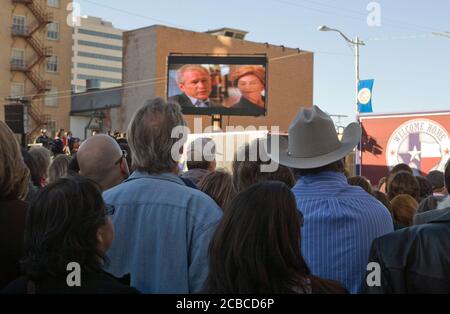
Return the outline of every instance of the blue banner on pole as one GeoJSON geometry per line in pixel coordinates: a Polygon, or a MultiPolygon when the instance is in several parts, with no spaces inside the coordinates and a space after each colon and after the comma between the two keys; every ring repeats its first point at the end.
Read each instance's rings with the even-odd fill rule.
{"type": "Polygon", "coordinates": [[[359,113],[368,113],[373,112],[372,107],[372,92],[374,81],[373,79],[369,80],[362,80],[359,82],[358,89],[358,109],[359,113]]]}

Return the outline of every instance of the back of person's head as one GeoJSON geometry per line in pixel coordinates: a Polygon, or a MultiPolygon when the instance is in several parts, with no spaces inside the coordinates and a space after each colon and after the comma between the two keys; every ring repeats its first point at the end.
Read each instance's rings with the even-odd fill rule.
{"type": "Polygon", "coordinates": [[[396,196],[402,194],[407,194],[411,196],[418,201],[419,197],[419,184],[413,174],[406,171],[401,171],[390,176],[387,186],[387,193],[388,197],[391,201],[396,196]]]}
{"type": "Polygon", "coordinates": [[[19,145],[15,136],[8,126],[4,122],[0,121],[0,200],[9,199],[13,200],[18,199],[24,199],[27,195],[30,177],[29,171],[24,162],[19,145]]]}
{"type": "Polygon", "coordinates": [[[425,198],[420,202],[416,211],[416,213],[421,213],[436,209],[438,206],[438,198],[432,195],[425,198]]]}
{"type": "Polygon", "coordinates": [[[77,154],[73,154],[68,167],[68,174],[71,175],[78,175],[78,174],[80,170],[77,157],[77,154]]]}
{"type": "Polygon", "coordinates": [[[442,191],[445,185],[444,174],[443,172],[436,170],[432,170],[434,171],[430,171],[426,178],[431,183],[433,191],[442,191]]]}
{"type": "Polygon", "coordinates": [[[106,190],[119,184],[130,175],[126,159],[127,151],[122,151],[116,140],[108,135],[100,134],[91,137],[82,143],[77,153],[77,157],[78,165],[80,169],[79,174],[89,178],[100,184],[103,190],[106,190]]]}
{"type": "Polygon", "coordinates": [[[36,187],[40,186],[40,172],[37,165],[35,161],[28,151],[22,147],[21,151],[25,164],[29,170],[30,174],[31,183],[36,187]]]}
{"type": "Polygon", "coordinates": [[[374,191],[372,191],[373,196],[379,201],[388,209],[392,216],[392,212],[391,203],[388,198],[386,194],[380,191],[376,190],[374,191]]]}
{"type": "Polygon", "coordinates": [[[363,189],[368,193],[371,194],[372,192],[372,188],[367,178],[360,176],[358,176],[348,177],[347,182],[351,185],[355,186],[359,186],[363,189]]]}
{"type": "Polygon", "coordinates": [[[300,227],[302,223],[302,215],[297,209],[295,198],[287,185],[281,182],[267,181],[255,185],[240,193],[233,199],[229,207],[224,211],[224,215],[211,241],[209,252],[209,273],[205,286],[206,291],[212,293],[250,293],[255,294],[292,293],[295,288],[302,289],[304,276],[310,274],[308,267],[301,254],[300,245],[300,227]]]}
{"type": "Polygon", "coordinates": [[[418,205],[417,201],[412,196],[405,194],[400,194],[395,197],[391,200],[391,204],[393,215],[394,220],[398,222],[404,226],[411,226],[413,221],[414,216],[416,212],[418,205]]]}
{"type": "Polygon", "coordinates": [[[214,171],[216,167],[216,162],[215,157],[216,151],[215,142],[210,138],[198,138],[191,142],[188,148],[187,153],[187,158],[186,165],[189,170],[196,169],[202,169],[207,170],[214,171]]]}
{"type": "Polygon", "coordinates": [[[201,180],[198,185],[200,190],[211,197],[218,205],[222,209],[226,209],[233,198],[236,194],[231,175],[225,171],[218,170],[209,173],[204,176],[201,180]]]}
{"type": "Polygon", "coordinates": [[[66,266],[72,262],[79,263],[83,272],[99,271],[103,265],[105,253],[111,244],[114,236],[114,231],[103,200],[100,188],[97,184],[89,179],[78,176],[72,176],[59,179],[43,188],[31,205],[28,214],[25,236],[25,257],[22,264],[25,275],[30,279],[36,281],[51,276],[67,276],[66,266]]]}
{"type": "Polygon", "coordinates": [[[68,172],[68,168],[70,163],[71,158],[69,156],[65,155],[57,155],[53,160],[49,168],[49,182],[53,182],[62,177],[67,176],[68,172]]]}
{"type": "Polygon", "coordinates": [[[405,171],[411,173],[409,174],[413,174],[413,171],[409,165],[402,163],[396,165],[391,169],[390,174],[391,175],[393,175],[401,171],[405,171]]]}
{"type": "Polygon", "coordinates": [[[180,141],[180,137],[172,137],[172,133],[175,127],[184,127],[185,125],[181,111],[181,107],[175,102],[166,102],[160,98],[149,100],[148,102],[135,113],[129,125],[127,133],[129,146],[132,152],[132,165],[133,169],[152,173],[157,173],[170,172],[177,168],[177,164],[181,155],[182,143],[180,143],[180,151],[174,152],[174,156],[172,156],[173,146],[180,141]]]}
{"type": "Polygon", "coordinates": [[[51,154],[49,150],[43,147],[38,147],[30,150],[30,154],[34,160],[36,164],[39,171],[40,183],[36,185],[40,187],[40,186],[45,185],[48,179],[49,173],[49,169],[51,162],[51,154]]]}
{"type": "Polygon", "coordinates": [[[450,159],[449,159],[446,164],[444,174],[444,182],[446,187],[450,194],[450,159]]]}
{"type": "Polygon", "coordinates": [[[238,192],[242,191],[256,183],[266,181],[279,181],[284,183],[291,188],[295,185],[295,180],[294,175],[291,169],[282,165],[278,165],[277,170],[272,172],[265,172],[261,171],[261,166],[270,164],[272,162],[266,154],[264,150],[261,149],[260,145],[264,145],[258,139],[248,144],[247,144],[239,149],[232,164],[233,174],[233,180],[235,188],[238,192]]]}
{"type": "Polygon", "coordinates": [[[431,195],[433,195],[433,189],[431,183],[424,177],[420,176],[416,176],[416,179],[419,185],[419,200],[417,201],[421,202],[424,199],[431,195]]]}

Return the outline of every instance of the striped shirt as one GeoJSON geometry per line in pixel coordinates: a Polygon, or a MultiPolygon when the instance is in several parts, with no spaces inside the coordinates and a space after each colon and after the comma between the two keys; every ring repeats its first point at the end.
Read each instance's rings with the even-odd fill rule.
{"type": "Polygon", "coordinates": [[[360,293],[365,274],[371,245],[374,239],[393,231],[393,222],[389,211],[377,200],[358,186],[352,186],[348,184],[346,178],[343,174],[334,172],[323,172],[316,175],[303,176],[292,189],[297,201],[298,209],[304,214],[304,225],[301,230],[302,236],[302,253],[311,270],[312,274],[323,278],[339,281],[352,293],[360,293]]]}

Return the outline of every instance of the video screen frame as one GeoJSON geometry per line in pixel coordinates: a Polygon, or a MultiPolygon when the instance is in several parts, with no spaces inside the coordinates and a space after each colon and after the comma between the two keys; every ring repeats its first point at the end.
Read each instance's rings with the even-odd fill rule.
{"type": "MultiPolygon", "coordinates": [[[[166,96],[168,100],[176,101],[180,104],[183,114],[190,115],[199,115],[248,116],[266,116],[268,107],[268,62],[267,55],[263,54],[253,55],[237,55],[221,56],[199,55],[174,55],[170,54],[167,58],[166,76],[167,80],[166,91],[166,96]],[[195,71],[195,66],[200,66],[209,70],[211,92],[207,98],[206,105],[197,101],[194,94],[189,96],[181,90],[177,81],[177,72],[182,66],[193,65],[194,67],[188,67],[183,74],[190,70],[195,71]],[[252,100],[249,102],[245,95],[252,100]],[[245,94],[251,88],[250,93],[245,94]],[[196,101],[195,106],[192,101],[196,101]]],[[[205,93],[199,97],[206,97],[207,91],[200,91],[205,93]]],[[[202,72],[200,68],[198,72],[202,72]]]]}

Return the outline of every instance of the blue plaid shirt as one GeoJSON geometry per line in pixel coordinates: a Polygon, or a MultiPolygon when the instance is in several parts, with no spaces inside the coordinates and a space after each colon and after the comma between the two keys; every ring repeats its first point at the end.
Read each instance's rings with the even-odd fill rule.
{"type": "Polygon", "coordinates": [[[359,187],[348,185],[345,175],[334,172],[323,172],[316,175],[303,176],[292,189],[297,201],[298,209],[304,214],[304,225],[302,229],[302,253],[311,270],[312,274],[323,278],[339,281],[352,293],[360,293],[365,274],[371,245],[374,239],[393,231],[393,223],[390,213],[379,201],[359,187]]]}

